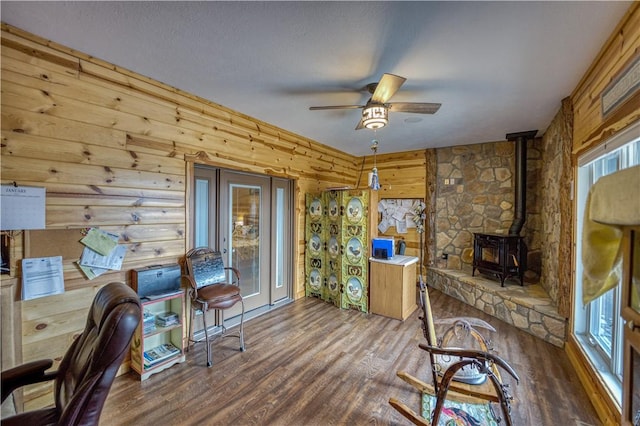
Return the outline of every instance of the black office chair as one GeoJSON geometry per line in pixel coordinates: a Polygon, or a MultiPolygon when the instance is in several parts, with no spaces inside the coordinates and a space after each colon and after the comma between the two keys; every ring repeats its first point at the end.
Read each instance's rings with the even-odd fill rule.
{"type": "Polygon", "coordinates": [[[130,287],[120,282],[113,282],[101,288],[96,295],[89,311],[85,328],[82,334],[75,340],[67,351],[57,371],[53,372],[46,372],[53,364],[53,360],[41,360],[28,363],[3,371],[1,375],[2,402],[16,389],[26,385],[47,381],[54,380],[54,407],[20,413],[2,420],[2,425],[66,425],[98,425],[100,415],[109,391],[118,370],[129,348],[130,343],[141,317],[141,308],[138,296],[130,287]]]}

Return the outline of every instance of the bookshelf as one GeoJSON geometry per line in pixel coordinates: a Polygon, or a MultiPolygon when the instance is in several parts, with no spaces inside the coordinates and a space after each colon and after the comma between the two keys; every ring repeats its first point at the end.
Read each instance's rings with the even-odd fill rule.
{"type": "Polygon", "coordinates": [[[184,291],[180,290],[179,292],[151,299],[142,298],[142,318],[133,338],[131,346],[131,366],[140,376],[140,380],[145,380],[153,374],[160,372],[174,365],[185,361],[184,340],[184,291]]]}

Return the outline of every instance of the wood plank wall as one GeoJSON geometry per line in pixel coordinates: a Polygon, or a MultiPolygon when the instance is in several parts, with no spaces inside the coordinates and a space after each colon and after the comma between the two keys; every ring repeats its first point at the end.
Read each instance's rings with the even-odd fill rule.
{"type": "Polygon", "coordinates": [[[573,153],[579,154],[601,143],[629,125],[640,120],[640,91],[636,91],[635,95],[605,117],[602,116],[601,95],[609,83],[616,79],[629,63],[640,56],[640,2],[634,2],[629,9],[571,95],[573,103],[574,119],[573,153]]]}
{"type": "MultiPolygon", "coordinates": [[[[3,184],[15,181],[18,185],[46,187],[46,230],[66,230],[79,235],[80,228],[97,227],[120,234],[120,243],[128,246],[122,271],[108,273],[89,282],[80,271],[71,256],[64,257],[65,294],[40,300],[21,302],[19,297],[20,261],[23,255],[22,233],[14,239],[13,274],[2,279],[2,368],[43,357],[60,359],[74,335],[82,330],[89,304],[98,288],[111,280],[129,281],[129,270],[146,265],[177,262],[189,245],[187,212],[189,176],[193,162],[293,179],[296,199],[295,298],[304,295],[304,192],[317,192],[333,186],[355,185],[362,160],[213,103],[6,25],[2,23],[2,121],[1,176],[3,184]]],[[[25,394],[25,406],[28,410],[51,402],[50,387],[38,387],[25,394]]]]}
{"type": "MultiPolygon", "coordinates": [[[[425,179],[427,167],[425,150],[411,151],[377,155],[376,164],[382,188],[378,192],[378,199],[391,198],[420,198],[424,200],[426,191],[425,179]]],[[[405,254],[409,256],[419,256],[419,235],[415,229],[409,229],[406,234],[398,234],[393,226],[384,234],[378,234],[382,236],[393,236],[396,240],[404,239],[407,245],[405,254]]],[[[373,156],[367,156],[364,161],[362,178],[366,186],[368,174],[373,166],[373,156]]]]}
{"type": "MultiPolygon", "coordinates": [[[[640,55],[640,2],[634,2],[616,28],[571,95],[574,116],[573,147],[574,158],[590,149],[600,146],[609,138],[640,119],[640,90],[622,105],[606,117],[602,117],[601,95],[606,86],[617,77],[632,60],[640,55]]],[[[568,339],[566,346],[567,354],[601,419],[604,425],[620,424],[620,407],[612,398],[592,364],[588,361],[584,352],[579,346],[573,333],[568,339]]],[[[574,230],[573,235],[580,235],[580,230],[574,230]]],[[[574,204],[573,218],[577,215],[574,204]]],[[[575,290],[575,280],[573,284],[575,290]]]]}

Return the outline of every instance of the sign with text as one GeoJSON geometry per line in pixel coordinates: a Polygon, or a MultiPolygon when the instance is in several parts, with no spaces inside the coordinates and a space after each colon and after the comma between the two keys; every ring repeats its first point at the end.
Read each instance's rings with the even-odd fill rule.
{"type": "Polygon", "coordinates": [[[45,188],[37,187],[26,187],[11,185],[2,185],[0,195],[0,230],[12,230],[45,229],[45,188]]]}

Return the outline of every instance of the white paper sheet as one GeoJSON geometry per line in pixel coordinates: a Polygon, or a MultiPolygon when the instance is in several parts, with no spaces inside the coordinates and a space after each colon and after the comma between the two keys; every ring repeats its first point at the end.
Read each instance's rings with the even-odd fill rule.
{"type": "Polygon", "coordinates": [[[384,234],[388,229],[390,225],[388,220],[386,219],[382,219],[378,225],[378,229],[380,232],[384,234]]]}
{"type": "Polygon", "coordinates": [[[22,259],[22,274],[23,278],[22,289],[22,300],[28,300],[51,295],[64,293],[64,280],[63,273],[62,256],[56,256],[54,257],[32,258],[22,259]]]}
{"type": "Polygon", "coordinates": [[[8,185],[2,185],[0,195],[0,229],[7,230],[45,229],[45,199],[46,193],[45,188],[35,187],[27,187],[8,185]]]}
{"type": "Polygon", "coordinates": [[[403,218],[402,220],[396,220],[396,230],[398,234],[405,234],[407,233],[407,229],[406,222],[403,218]]]}
{"type": "Polygon", "coordinates": [[[81,266],[105,269],[120,270],[125,256],[127,247],[124,245],[119,245],[107,256],[103,256],[87,247],[84,248],[80,261],[81,266]]]}

